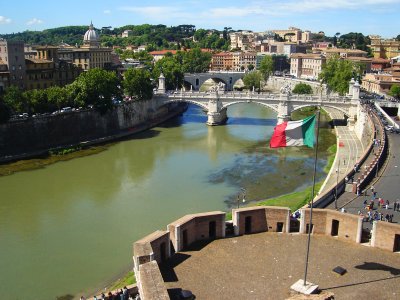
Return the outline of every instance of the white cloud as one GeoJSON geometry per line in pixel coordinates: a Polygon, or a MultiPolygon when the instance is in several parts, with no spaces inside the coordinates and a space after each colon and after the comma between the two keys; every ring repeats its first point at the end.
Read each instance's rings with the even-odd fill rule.
{"type": "Polygon", "coordinates": [[[102,12],[105,14],[111,14],[111,10],[107,10],[109,9],[105,10],[102,12]]]}
{"type": "Polygon", "coordinates": [[[42,24],[43,22],[42,20],[35,18],[34,18],[30,20],[25,24],[29,25],[33,25],[42,24]]]}
{"type": "Polygon", "coordinates": [[[118,8],[123,11],[131,12],[135,13],[142,14],[147,17],[151,18],[160,19],[183,18],[192,16],[191,15],[191,13],[186,12],[182,10],[183,9],[177,7],[159,6],[132,7],[127,6],[123,7],[118,8]]]}
{"type": "Polygon", "coordinates": [[[11,23],[11,19],[3,16],[0,16],[0,24],[6,24],[11,23]]]}

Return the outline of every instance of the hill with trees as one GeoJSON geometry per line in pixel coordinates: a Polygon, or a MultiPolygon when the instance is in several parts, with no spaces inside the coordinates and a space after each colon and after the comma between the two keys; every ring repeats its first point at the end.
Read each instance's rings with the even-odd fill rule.
{"type": "MultiPolygon", "coordinates": [[[[143,24],[141,25],[128,25],[117,28],[111,29],[107,27],[101,28],[97,28],[100,34],[100,41],[102,45],[108,47],[117,46],[124,47],[128,45],[147,45],[148,51],[166,49],[173,49],[178,50],[183,47],[188,48],[193,48],[197,47],[226,50],[229,48],[229,38],[225,31],[209,30],[202,29],[196,30],[195,25],[181,25],[168,27],[161,24],[157,25],[143,24]],[[126,30],[131,30],[131,36],[122,39],[121,34],[126,30]],[[221,33],[224,37],[219,37],[221,33]]],[[[72,45],[76,44],[81,45],[83,41],[83,36],[88,29],[87,25],[85,26],[68,26],[49,29],[41,31],[26,31],[18,33],[6,34],[0,34],[0,37],[9,40],[23,40],[26,44],[43,45],[56,45],[62,42],[72,45]]]]}

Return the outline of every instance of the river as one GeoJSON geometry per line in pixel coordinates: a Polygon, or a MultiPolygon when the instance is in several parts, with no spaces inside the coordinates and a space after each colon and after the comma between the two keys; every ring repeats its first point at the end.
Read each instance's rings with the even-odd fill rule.
{"type": "MultiPolygon", "coordinates": [[[[257,200],[298,190],[311,183],[312,159],[312,150],[270,150],[267,143],[276,123],[276,114],[265,108],[252,104],[241,104],[230,107],[228,111],[229,120],[226,126],[211,127],[206,125],[206,114],[200,109],[192,105],[184,115],[125,141],[110,145],[106,150],[94,155],[56,163],[41,169],[21,172],[8,176],[0,177],[0,290],[2,299],[51,299],[68,294],[77,296],[97,290],[132,264],[132,242],[157,229],[165,229],[168,223],[188,213],[216,210],[227,210],[236,204],[236,197],[242,186],[247,189],[246,200],[257,200]]],[[[318,163],[319,179],[326,175],[322,170],[327,160],[323,156],[318,163]]]]}

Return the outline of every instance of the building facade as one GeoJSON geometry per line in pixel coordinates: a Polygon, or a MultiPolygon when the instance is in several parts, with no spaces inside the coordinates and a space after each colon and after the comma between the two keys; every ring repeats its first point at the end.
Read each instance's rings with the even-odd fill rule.
{"type": "Polygon", "coordinates": [[[379,36],[370,36],[371,41],[371,45],[370,45],[374,58],[376,58],[391,59],[400,55],[400,41],[398,41],[394,39],[383,39],[379,36]]]}
{"type": "Polygon", "coordinates": [[[70,62],[76,66],[83,69],[85,71],[95,68],[110,69],[112,64],[111,59],[111,53],[112,49],[108,48],[100,47],[99,36],[97,32],[94,28],[92,23],[91,23],[88,30],[84,35],[83,44],[81,47],[74,47],[65,44],[60,46],[58,50],[59,59],[70,62]]]}
{"type": "Polygon", "coordinates": [[[371,74],[366,74],[362,80],[362,88],[369,92],[378,94],[382,95],[383,94],[387,94],[389,91],[392,85],[396,84],[400,85],[400,78],[394,76],[390,74],[375,74],[369,73],[371,74]]]}
{"type": "Polygon", "coordinates": [[[322,67],[326,62],[326,57],[320,54],[292,54],[290,62],[290,75],[295,76],[293,77],[308,79],[317,80],[319,75],[322,71],[322,67]]]}
{"type": "Polygon", "coordinates": [[[8,41],[0,38],[0,60],[7,66],[9,74],[9,85],[13,85],[19,87],[20,89],[24,89],[26,84],[26,70],[24,50],[24,42],[20,41],[8,41]]]}

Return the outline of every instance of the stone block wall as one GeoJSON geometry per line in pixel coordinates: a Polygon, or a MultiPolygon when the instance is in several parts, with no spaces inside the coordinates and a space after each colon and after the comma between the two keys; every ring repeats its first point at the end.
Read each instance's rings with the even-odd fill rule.
{"type": "Polygon", "coordinates": [[[266,215],[265,211],[265,207],[259,206],[261,207],[254,207],[234,209],[232,211],[233,223],[235,235],[240,235],[254,233],[263,232],[268,231],[266,215]]]}
{"type": "Polygon", "coordinates": [[[372,233],[371,246],[390,251],[400,251],[400,226],[397,224],[380,221],[374,223],[372,233]],[[395,243],[397,238],[397,244],[395,243]]]}
{"type": "Polygon", "coordinates": [[[362,222],[362,218],[356,215],[348,214],[333,210],[328,210],[327,208],[326,213],[326,226],[325,235],[332,235],[336,236],[341,239],[345,240],[349,240],[353,242],[360,243],[361,241],[362,222]],[[338,221],[338,226],[337,235],[333,233],[335,225],[334,226],[334,221],[338,221]]]}
{"type": "Polygon", "coordinates": [[[167,290],[165,286],[164,281],[158,266],[154,260],[145,264],[139,266],[139,270],[137,274],[140,279],[140,283],[138,286],[141,299],[150,299],[165,300],[170,299],[167,290]]]}
{"type": "Polygon", "coordinates": [[[273,232],[277,232],[278,230],[278,223],[283,223],[282,233],[283,232],[289,232],[290,230],[290,209],[287,207],[282,207],[264,206],[265,210],[267,222],[267,231],[273,232]]]}
{"type": "MultiPolygon", "coordinates": [[[[139,291],[142,299],[169,299],[158,265],[163,259],[163,250],[161,245],[168,245],[166,250],[170,251],[170,240],[176,251],[181,251],[195,241],[213,238],[225,238],[225,212],[216,212],[204,213],[187,215],[168,225],[168,231],[157,231],[138,241],[134,245],[135,272],[139,291]],[[210,231],[214,232],[213,237],[210,237],[210,231]]],[[[251,217],[251,229],[248,233],[264,232],[269,231],[276,232],[278,228],[277,224],[281,223],[282,232],[290,232],[290,209],[285,207],[257,206],[259,207],[248,207],[232,210],[233,222],[236,235],[246,234],[246,217],[251,217]]],[[[357,243],[361,243],[362,220],[359,216],[328,209],[321,209],[313,208],[313,229],[311,233],[332,236],[336,238],[357,243]]],[[[374,223],[373,234],[371,241],[371,246],[391,251],[400,251],[400,225],[379,221],[374,223]]],[[[309,223],[310,209],[301,208],[300,233],[306,233],[306,224],[309,223]]],[[[167,258],[171,252],[167,252],[167,258]]]]}
{"type": "Polygon", "coordinates": [[[136,242],[135,242],[133,247],[134,255],[135,268],[137,271],[141,264],[147,263],[151,261],[156,261],[158,264],[170,257],[171,253],[170,248],[170,236],[168,231],[156,231],[151,234],[136,242]]]}
{"type": "Polygon", "coordinates": [[[215,212],[204,213],[188,215],[183,217],[168,225],[169,232],[174,232],[171,241],[174,247],[175,251],[179,251],[183,249],[196,241],[225,237],[225,212],[220,212],[215,212]]]}

